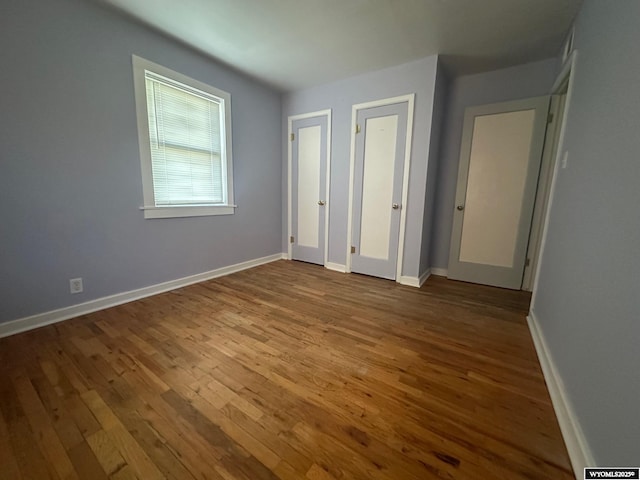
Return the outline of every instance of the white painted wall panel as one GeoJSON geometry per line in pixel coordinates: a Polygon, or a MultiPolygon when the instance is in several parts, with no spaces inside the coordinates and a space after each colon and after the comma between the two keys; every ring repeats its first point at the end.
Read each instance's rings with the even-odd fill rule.
{"type": "Polygon", "coordinates": [[[298,201],[298,233],[297,243],[302,246],[318,247],[319,237],[319,208],[318,201],[320,197],[319,187],[320,181],[321,149],[321,126],[313,126],[299,129],[298,134],[298,201]]]}
{"type": "Polygon", "coordinates": [[[360,255],[380,259],[388,259],[390,234],[391,217],[393,198],[394,161],[395,157],[398,123],[397,114],[383,117],[368,119],[365,129],[365,142],[361,228],[360,249],[360,255]]]}

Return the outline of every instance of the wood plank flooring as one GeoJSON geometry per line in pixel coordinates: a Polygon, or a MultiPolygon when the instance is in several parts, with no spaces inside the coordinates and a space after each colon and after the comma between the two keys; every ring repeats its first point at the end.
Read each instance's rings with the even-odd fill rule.
{"type": "Polygon", "coordinates": [[[281,261],[0,340],[0,479],[244,479],[248,480],[429,479],[489,480],[494,479],[571,479],[570,466],[525,320],[529,297],[526,293],[466,284],[432,276],[420,290],[388,281],[327,271],[320,266],[281,261]]]}

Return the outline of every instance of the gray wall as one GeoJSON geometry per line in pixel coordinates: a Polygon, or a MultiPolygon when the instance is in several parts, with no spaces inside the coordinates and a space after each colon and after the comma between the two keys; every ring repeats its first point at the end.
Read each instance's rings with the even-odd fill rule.
{"type": "Polygon", "coordinates": [[[640,159],[640,63],[638,59],[640,2],[633,0],[609,2],[586,0],[577,20],[575,43],[578,53],[573,97],[569,106],[565,148],[568,152],[568,168],[558,170],[546,245],[541,262],[539,285],[533,308],[583,430],[599,465],[638,465],[640,461],[640,272],[640,159]]]}
{"type": "Polygon", "coordinates": [[[558,63],[556,58],[486,73],[458,77],[451,81],[447,104],[447,111],[442,141],[440,160],[438,167],[436,202],[436,209],[432,232],[431,266],[446,269],[448,265],[450,240],[453,217],[456,185],[464,115],[465,109],[470,106],[527,98],[548,94],[557,73],[558,63]]]}
{"type": "Polygon", "coordinates": [[[0,14],[0,287],[0,322],[6,321],[280,252],[281,248],[281,126],[280,94],[91,2],[76,0],[22,0],[3,2],[0,14]],[[133,53],[232,93],[234,174],[237,214],[230,216],[143,220],[142,191],[131,61],[133,53]],[[85,293],[70,296],[68,278],[83,276],[85,293]]]}
{"type": "Polygon", "coordinates": [[[429,152],[429,158],[422,230],[422,242],[420,258],[420,276],[431,268],[431,253],[432,231],[434,227],[434,219],[439,160],[442,150],[443,129],[445,124],[445,109],[447,105],[447,99],[449,84],[449,80],[440,62],[439,61],[436,77],[436,85],[434,94],[431,137],[429,152]]]}
{"type": "MultiPolygon", "coordinates": [[[[282,126],[286,133],[288,116],[332,108],[332,140],[329,235],[329,262],[345,265],[347,249],[347,226],[352,105],[384,98],[412,93],[416,94],[409,190],[404,257],[402,275],[417,277],[419,270],[423,214],[436,72],[437,56],[432,56],[414,62],[287,94],[283,96],[282,126]]],[[[286,251],[287,226],[286,222],[287,208],[286,179],[283,179],[283,251],[286,251]]],[[[287,158],[285,153],[283,170],[286,176],[287,158]]],[[[286,141],[282,151],[286,152],[286,141]]]]}

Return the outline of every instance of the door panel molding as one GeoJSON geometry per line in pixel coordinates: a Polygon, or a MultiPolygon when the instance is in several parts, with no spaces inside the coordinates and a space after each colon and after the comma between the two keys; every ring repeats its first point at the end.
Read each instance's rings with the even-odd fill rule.
{"type": "Polygon", "coordinates": [[[293,162],[292,166],[293,180],[292,189],[294,201],[292,205],[292,224],[295,237],[294,245],[317,248],[321,242],[319,238],[322,220],[324,214],[318,201],[324,198],[324,192],[320,192],[323,176],[321,171],[323,150],[322,141],[322,124],[295,127],[297,122],[293,122],[297,137],[294,142],[293,162]]]}
{"type": "MultiPolygon", "coordinates": [[[[398,115],[371,118],[366,120],[365,133],[370,128],[375,128],[381,131],[379,135],[366,135],[364,148],[367,161],[363,166],[362,176],[361,219],[360,225],[361,231],[360,240],[354,242],[360,249],[359,253],[368,257],[387,260],[390,243],[389,237],[375,235],[379,224],[392,225],[392,211],[389,207],[393,203],[394,177],[394,163],[384,160],[389,157],[395,158],[397,137],[398,137],[398,115]]],[[[356,205],[358,199],[356,195],[356,205]]]]}
{"type": "Polygon", "coordinates": [[[351,272],[352,263],[351,258],[351,247],[353,239],[353,222],[354,188],[356,153],[356,128],[359,111],[370,108],[386,106],[403,103],[407,103],[407,115],[404,151],[401,206],[400,207],[400,221],[398,250],[396,268],[395,281],[399,283],[402,276],[402,266],[404,254],[404,248],[406,224],[406,210],[408,199],[408,189],[411,155],[415,94],[404,95],[352,105],[351,137],[350,154],[349,195],[347,229],[346,272],[351,272]]]}
{"type": "Polygon", "coordinates": [[[332,109],[326,109],[317,111],[294,115],[288,117],[288,132],[286,141],[288,145],[288,157],[287,180],[288,186],[287,213],[287,259],[292,260],[292,243],[289,241],[293,233],[292,204],[293,199],[292,170],[293,144],[291,137],[293,133],[293,125],[294,121],[309,119],[317,117],[326,117],[327,126],[326,133],[326,182],[324,194],[325,204],[323,207],[325,210],[324,235],[324,259],[323,263],[326,267],[328,260],[329,228],[330,200],[331,144],[332,122],[332,109]]]}

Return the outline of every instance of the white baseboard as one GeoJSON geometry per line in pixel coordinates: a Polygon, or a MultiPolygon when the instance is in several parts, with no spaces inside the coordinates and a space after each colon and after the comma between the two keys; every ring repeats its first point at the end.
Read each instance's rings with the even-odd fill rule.
{"type": "Polygon", "coordinates": [[[260,265],[286,258],[286,254],[278,253],[201,273],[194,275],[134,290],[96,299],[83,303],[6,322],[0,324],[0,338],[23,332],[97,311],[186,286],[241,271],[260,265]]]}
{"type": "Polygon", "coordinates": [[[403,285],[419,288],[419,281],[418,277],[406,276],[401,276],[399,280],[399,283],[403,285]]]}
{"type": "Polygon", "coordinates": [[[431,269],[429,267],[419,278],[419,286],[421,287],[426,281],[430,276],[432,273],[431,269]]]}
{"type": "Polygon", "coordinates": [[[346,273],[346,267],[345,265],[329,262],[328,262],[323,266],[329,270],[335,271],[337,272],[346,273]]]}
{"type": "Polygon", "coordinates": [[[595,466],[595,462],[587,442],[566,392],[563,381],[558,372],[534,312],[531,310],[527,320],[548,389],[575,475],[577,480],[582,480],[584,476],[584,468],[595,466]]]}
{"type": "Polygon", "coordinates": [[[448,269],[442,268],[438,268],[432,267],[430,270],[432,275],[441,276],[442,276],[446,277],[448,274],[448,269]]]}
{"type": "Polygon", "coordinates": [[[419,288],[423,285],[432,272],[428,268],[420,277],[406,276],[401,276],[399,280],[400,284],[414,287],[419,288]]]}

